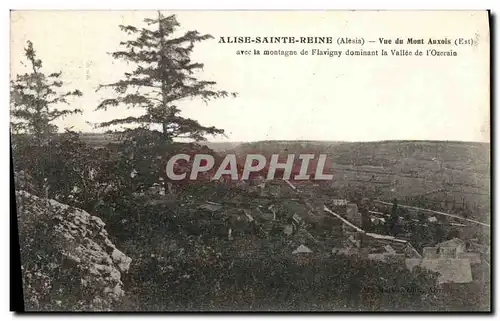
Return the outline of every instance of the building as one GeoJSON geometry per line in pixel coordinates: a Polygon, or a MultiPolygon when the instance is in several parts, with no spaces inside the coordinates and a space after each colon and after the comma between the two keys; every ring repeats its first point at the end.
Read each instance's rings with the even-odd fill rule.
{"type": "Polygon", "coordinates": [[[466,252],[466,246],[465,242],[457,238],[453,238],[453,239],[440,243],[433,247],[425,247],[423,250],[423,259],[406,259],[405,262],[406,267],[411,270],[417,266],[439,273],[438,283],[469,283],[473,281],[471,265],[480,263],[481,262],[479,253],[471,252],[466,252]]]}
{"type": "Polygon", "coordinates": [[[362,225],[361,216],[358,210],[357,204],[353,203],[348,203],[346,209],[346,219],[353,224],[357,226],[361,226],[362,225]]]}
{"type": "Polygon", "coordinates": [[[464,241],[457,238],[453,238],[453,239],[440,243],[433,247],[425,247],[423,250],[423,254],[424,258],[429,259],[468,259],[471,264],[477,264],[481,263],[480,253],[476,252],[467,252],[466,245],[464,241]]]}
{"type": "Polygon", "coordinates": [[[465,252],[466,248],[466,245],[464,241],[458,238],[454,238],[447,241],[442,242],[436,245],[438,247],[441,249],[444,249],[444,252],[448,251],[448,252],[457,254],[460,253],[465,252]]]}
{"type": "Polygon", "coordinates": [[[333,206],[347,206],[348,202],[348,200],[344,199],[334,199],[331,201],[333,206]]]}
{"type": "Polygon", "coordinates": [[[406,240],[396,238],[392,236],[386,235],[382,235],[374,233],[366,233],[365,237],[363,242],[365,247],[374,248],[380,249],[379,254],[387,253],[387,255],[398,254],[403,254],[407,258],[416,258],[420,259],[422,257],[414,247],[406,240]]]}

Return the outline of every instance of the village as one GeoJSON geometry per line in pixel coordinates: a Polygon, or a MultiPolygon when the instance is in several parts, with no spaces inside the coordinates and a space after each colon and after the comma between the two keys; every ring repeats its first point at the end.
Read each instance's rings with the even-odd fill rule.
{"type": "MultiPolygon", "coordinates": [[[[230,226],[227,232],[228,239],[236,241],[242,234],[246,223],[265,236],[276,234],[282,239],[287,240],[289,253],[299,260],[305,260],[316,255],[326,256],[339,255],[355,256],[370,261],[378,261],[406,267],[409,271],[419,267],[439,274],[437,284],[465,284],[482,281],[490,277],[484,273],[489,269],[489,247],[464,233],[443,236],[444,240],[424,246],[418,251],[411,242],[410,233],[401,233],[396,236],[374,232],[389,219],[392,203],[375,200],[363,199],[358,203],[345,199],[333,199],[314,193],[314,187],[318,185],[308,182],[293,183],[287,180],[269,181],[257,179],[249,183],[240,183],[240,188],[245,191],[226,201],[209,201],[199,206],[199,210],[210,212],[224,211],[229,216],[230,226]],[[363,229],[368,219],[370,229],[363,229]]],[[[489,225],[449,214],[449,216],[426,213],[426,226],[444,223],[453,227],[488,229],[489,225]]],[[[412,223],[417,224],[418,220],[413,218],[412,223]]],[[[399,217],[399,222],[404,221],[403,217],[399,217]]]]}

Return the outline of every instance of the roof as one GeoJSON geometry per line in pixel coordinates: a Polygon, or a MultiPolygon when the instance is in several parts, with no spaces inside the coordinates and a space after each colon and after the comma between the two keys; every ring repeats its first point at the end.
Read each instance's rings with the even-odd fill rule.
{"type": "Polygon", "coordinates": [[[407,243],[407,241],[406,240],[398,239],[392,236],[387,235],[383,235],[374,233],[366,233],[366,235],[372,237],[376,239],[383,240],[388,240],[400,243],[407,243]]]}
{"type": "Polygon", "coordinates": [[[389,245],[385,245],[384,248],[386,251],[386,252],[391,253],[395,253],[395,250],[389,245]]]}
{"type": "Polygon", "coordinates": [[[338,206],[346,205],[348,204],[348,200],[344,199],[334,199],[330,202],[334,203],[332,204],[338,206]]]}
{"type": "Polygon", "coordinates": [[[385,219],[384,218],[376,217],[371,217],[370,220],[372,222],[380,222],[385,223],[385,219]]]}
{"type": "Polygon", "coordinates": [[[311,250],[307,247],[304,245],[302,244],[298,247],[292,252],[292,254],[303,253],[312,253],[312,250],[311,250]]]}

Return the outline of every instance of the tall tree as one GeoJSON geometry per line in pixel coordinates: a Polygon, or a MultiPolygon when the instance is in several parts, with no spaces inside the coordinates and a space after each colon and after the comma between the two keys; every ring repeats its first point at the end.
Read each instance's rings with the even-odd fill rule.
{"type": "MultiPolygon", "coordinates": [[[[42,72],[42,62],[37,56],[32,43],[28,40],[24,55],[27,61],[25,65],[29,71],[23,74],[18,74],[10,81],[11,132],[13,133],[12,148],[15,169],[17,172],[23,171],[34,181],[32,182],[40,196],[48,196],[50,188],[57,189],[54,182],[55,178],[59,177],[58,183],[66,183],[68,178],[53,174],[61,172],[61,168],[54,168],[54,155],[58,152],[53,134],[57,132],[58,128],[53,122],[68,115],[82,113],[81,109],[73,108],[62,108],[61,106],[69,103],[70,98],[83,95],[79,90],[73,90],[67,91],[63,89],[63,83],[60,79],[63,72],[55,72],[48,75],[42,72]]],[[[63,164],[70,163],[66,159],[63,164]]]]}
{"type": "Polygon", "coordinates": [[[60,79],[62,72],[58,72],[47,75],[41,71],[42,65],[42,61],[37,58],[32,42],[28,41],[25,50],[25,56],[28,62],[30,72],[15,76],[15,80],[11,80],[11,128],[14,133],[24,133],[32,135],[38,145],[42,144],[53,133],[57,131],[57,126],[53,124],[54,120],[73,114],[82,113],[81,109],[59,109],[54,107],[64,104],[68,104],[68,98],[75,96],[81,96],[82,94],[79,90],[65,91],[60,90],[64,83],[60,79]]]}
{"type": "Polygon", "coordinates": [[[398,206],[398,202],[396,198],[393,200],[393,204],[391,210],[390,217],[387,223],[388,228],[390,232],[392,235],[396,235],[399,231],[400,228],[399,223],[399,214],[400,212],[398,206]]]}
{"type": "Polygon", "coordinates": [[[227,91],[213,89],[215,82],[196,79],[195,72],[203,68],[204,64],[191,61],[190,57],[195,43],[214,38],[207,34],[203,35],[196,31],[189,31],[179,37],[173,37],[174,33],[180,25],[177,20],[175,14],[165,17],[159,11],[157,19],[144,19],[148,28],[140,28],[128,25],[120,25],[121,30],[130,34],[135,35],[135,39],[119,43],[125,49],[111,53],[114,59],[121,59],[136,65],[136,69],[129,73],[125,73],[125,78],[110,84],[102,85],[98,88],[112,87],[119,97],[103,100],[97,109],[104,110],[111,106],[125,105],[130,107],[143,109],[144,113],[138,117],[131,116],[100,123],[101,128],[116,125],[131,124],[150,129],[153,124],[161,125],[163,140],[170,141],[176,138],[190,138],[197,141],[204,140],[204,135],[217,134],[223,134],[224,131],[213,126],[203,126],[198,121],[180,116],[180,110],[175,104],[183,99],[199,97],[205,102],[230,95],[227,91]]]}
{"type": "Polygon", "coordinates": [[[113,83],[101,85],[98,89],[111,88],[115,90],[115,97],[103,100],[96,110],[105,110],[109,107],[124,106],[128,108],[136,108],[142,111],[141,115],[124,117],[102,123],[98,126],[106,128],[118,125],[132,125],[133,129],[122,130],[126,138],[135,142],[127,147],[135,161],[136,165],[148,163],[143,169],[134,167],[132,170],[139,172],[138,177],[148,177],[146,185],[150,185],[159,179],[163,179],[167,190],[167,179],[163,173],[155,179],[153,172],[163,171],[161,161],[152,164],[152,160],[165,155],[166,150],[173,146],[173,141],[177,138],[186,138],[201,142],[208,135],[224,134],[224,130],[211,126],[205,126],[193,119],[181,117],[178,102],[188,99],[199,98],[206,103],[212,99],[221,98],[237,94],[214,89],[217,82],[197,79],[196,72],[203,68],[204,64],[191,61],[190,57],[195,43],[214,38],[209,34],[201,34],[197,31],[189,31],[178,37],[173,36],[180,25],[175,15],[165,16],[159,11],[156,19],[144,19],[145,27],[137,27],[129,25],[119,25],[120,29],[135,38],[120,43],[123,49],[112,53],[112,57],[135,65],[135,70],[125,74],[123,79],[113,83]],[[134,149],[142,148],[141,153],[134,149]]]}

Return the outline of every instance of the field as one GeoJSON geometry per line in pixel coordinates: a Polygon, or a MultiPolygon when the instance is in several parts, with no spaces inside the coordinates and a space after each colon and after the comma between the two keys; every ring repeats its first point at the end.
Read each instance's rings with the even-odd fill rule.
{"type": "MultiPolygon", "coordinates": [[[[221,154],[233,152],[241,156],[249,153],[274,154],[292,154],[304,153],[327,154],[327,165],[333,175],[333,180],[321,185],[322,193],[332,197],[351,198],[355,195],[376,199],[391,201],[395,198],[401,200],[404,204],[446,211],[478,219],[484,222],[490,222],[490,145],[486,143],[443,141],[395,141],[361,142],[307,141],[262,141],[249,143],[233,142],[205,142],[208,147],[221,154]]],[[[114,140],[113,135],[86,133],[81,135],[82,139],[96,146],[103,146],[114,140]]]]}
{"type": "Polygon", "coordinates": [[[313,152],[317,154],[323,153],[328,155],[334,177],[330,185],[332,192],[337,192],[339,197],[348,197],[353,190],[358,191],[368,197],[389,200],[396,198],[413,204],[417,201],[427,203],[432,202],[435,209],[470,209],[473,215],[489,219],[490,195],[490,144],[482,143],[436,141],[392,141],[352,143],[334,142],[262,142],[241,144],[234,150],[238,153],[258,152],[267,153],[288,153],[313,152]]]}
{"type": "MultiPolygon", "coordinates": [[[[349,187],[362,186],[372,196],[384,199],[401,198],[412,198],[421,196],[449,199],[450,204],[454,198],[456,203],[468,203],[472,206],[488,208],[490,200],[490,145],[486,143],[440,141],[393,141],[348,143],[344,142],[314,141],[265,141],[250,143],[230,142],[226,143],[210,142],[204,143],[210,148],[219,153],[233,152],[242,155],[252,152],[265,154],[278,153],[283,154],[311,152],[318,154],[327,154],[333,171],[334,177],[331,188],[345,191],[349,187]]],[[[114,140],[111,135],[86,133],[81,138],[96,146],[102,146],[114,140]]]]}

